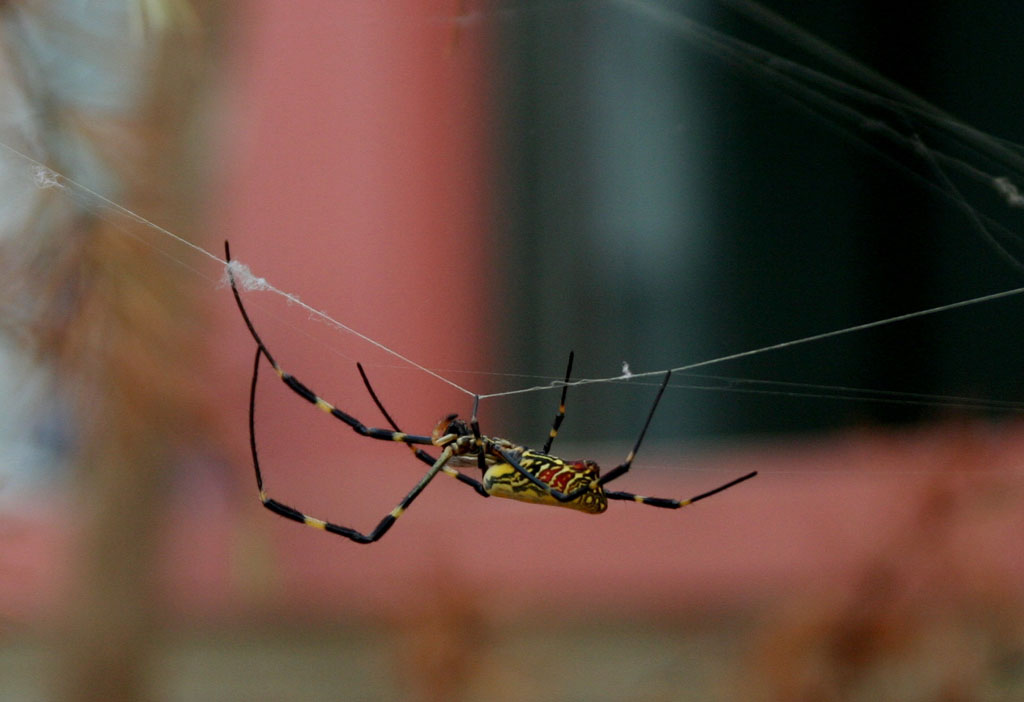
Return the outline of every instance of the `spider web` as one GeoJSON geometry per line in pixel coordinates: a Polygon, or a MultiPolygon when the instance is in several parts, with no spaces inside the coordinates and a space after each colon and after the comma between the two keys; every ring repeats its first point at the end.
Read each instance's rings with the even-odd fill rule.
{"type": "MultiPolygon", "coordinates": [[[[1021,240],[1013,230],[975,206],[958,183],[961,179],[989,190],[1008,211],[1024,206],[1018,183],[1024,168],[1019,147],[965,125],[754,3],[735,0],[722,1],[765,29],[815,57],[826,69],[814,69],[699,22],[668,3],[639,0],[610,0],[607,4],[656,25],[672,37],[689,43],[742,74],[750,74],[767,88],[869,150],[967,215],[970,229],[1013,270],[1024,271],[1017,253],[1021,240]],[[917,160],[917,169],[905,164],[907,155],[917,160]]],[[[572,380],[571,386],[633,382],[662,375],[669,370],[677,374],[671,385],[722,392],[745,392],[1012,411],[1024,410],[1024,403],[967,397],[727,376],[681,376],[695,370],[768,353],[1021,295],[1024,287],[1011,287],[889,316],[653,370],[632,370],[624,362],[622,372],[572,380]]],[[[228,265],[222,257],[122,206],[93,189],[58,172],[7,143],[0,144],[9,159],[35,188],[56,191],[117,225],[127,236],[142,237],[161,250],[171,263],[191,270],[214,288],[223,286],[223,275],[214,274],[208,264],[228,265]],[[195,264],[192,254],[205,261],[195,264]]],[[[243,262],[230,263],[238,280],[249,290],[262,290],[281,297],[343,333],[354,335],[390,355],[394,360],[428,374],[464,394],[488,399],[548,391],[563,385],[559,376],[545,376],[540,383],[517,384],[516,373],[479,373],[505,380],[505,389],[487,393],[451,379],[451,371],[430,368],[415,359],[415,354],[396,349],[359,331],[269,281],[274,271],[259,271],[254,276],[243,262]]],[[[476,21],[492,21],[561,9],[576,3],[549,3],[451,19],[466,28],[476,21]]]]}

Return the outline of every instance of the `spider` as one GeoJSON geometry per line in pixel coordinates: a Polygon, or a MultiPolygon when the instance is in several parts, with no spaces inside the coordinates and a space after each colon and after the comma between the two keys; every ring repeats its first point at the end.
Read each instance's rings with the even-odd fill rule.
{"type": "MultiPolygon", "coordinates": [[[[370,396],[391,429],[372,428],[323,399],[308,387],[280,367],[258,334],[243,304],[230,265],[228,275],[233,295],[244,321],[256,344],[250,392],[248,418],[250,446],[260,500],[264,507],[283,517],[365,544],[379,541],[437,474],[442,472],[470,486],[482,497],[500,497],[540,504],[565,507],[592,514],[604,513],[610,500],[626,500],[656,507],[676,509],[709,497],[755,476],[755,471],[685,500],[643,496],[627,492],[605,490],[604,486],[628,472],[672,373],[666,372],[636,442],[623,463],[602,476],[598,465],[590,460],[567,461],[550,454],[551,447],[565,416],[565,403],[574,355],[570,352],[559,406],[547,439],[539,452],[505,439],[481,435],[477,418],[479,395],[474,398],[473,413],[468,423],[454,414],[448,415],[435,426],[430,436],[408,434],[401,430],[386,410],[373,389],[361,363],[357,363],[357,369],[370,396]],[[318,408],[347,425],[361,436],[406,444],[415,457],[431,467],[407,495],[368,533],[313,517],[271,498],[264,489],[255,436],[255,401],[261,356],[265,358],[283,382],[294,392],[318,408]],[[482,475],[479,481],[454,467],[477,467],[482,475]],[[417,446],[433,446],[442,450],[436,458],[417,446]]],[[[231,262],[230,249],[225,241],[226,261],[231,262]]]]}

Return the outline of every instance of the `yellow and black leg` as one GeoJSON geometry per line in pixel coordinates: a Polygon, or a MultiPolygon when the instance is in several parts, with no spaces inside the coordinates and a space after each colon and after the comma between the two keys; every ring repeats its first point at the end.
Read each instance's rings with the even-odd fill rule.
{"type": "MultiPolygon", "coordinates": [[[[282,370],[258,335],[244,307],[233,277],[229,276],[232,292],[246,325],[257,344],[253,367],[248,418],[251,454],[260,500],[264,507],[286,518],[323,530],[343,536],[359,543],[371,543],[380,539],[438,472],[442,471],[452,456],[453,446],[446,446],[436,461],[423,452],[432,466],[421,480],[389,514],[385,516],[368,535],[354,529],[309,516],[294,508],[269,497],[264,487],[257,449],[255,426],[255,405],[261,356],[265,357],[282,381],[297,394],[323,411],[343,422],[360,435],[376,439],[404,443],[412,448],[413,445],[434,445],[431,437],[406,434],[402,431],[367,427],[354,417],[342,411],[323,399],[293,376],[282,370]]],[[[230,262],[230,252],[226,245],[226,254],[230,262]]]]}
{"type": "Polygon", "coordinates": [[[486,473],[488,467],[486,461],[487,446],[481,434],[478,419],[479,395],[475,395],[470,424],[471,430],[474,438],[478,469],[481,471],[481,475],[486,473]]]}
{"type": "Polygon", "coordinates": [[[609,499],[633,501],[639,503],[662,508],[677,509],[714,495],[736,485],[757,475],[756,470],[743,476],[708,491],[685,500],[679,500],[668,498],[650,497],[642,496],[627,492],[616,492],[606,491],[605,496],[609,499]]]}
{"type": "Polygon", "coordinates": [[[251,452],[259,494],[259,498],[264,507],[281,516],[312,527],[348,538],[355,542],[363,544],[373,543],[382,537],[451,458],[452,446],[446,446],[442,453],[423,477],[392,511],[385,516],[369,534],[365,534],[355,529],[310,516],[290,506],[284,504],[270,497],[264,489],[255,436],[255,402],[259,368],[261,355],[266,355],[265,347],[259,345],[256,352],[250,393],[249,426],[251,452]]]}
{"type": "MultiPolygon", "coordinates": [[[[357,367],[368,392],[385,419],[395,432],[403,433],[396,423],[384,407],[371,385],[361,363],[357,363],[357,367]]],[[[442,469],[444,473],[474,488],[477,493],[484,497],[490,497],[482,483],[446,465],[442,469]]],[[[416,458],[428,465],[433,465],[436,459],[424,450],[417,448],[415,444],[409,443],[407,445],[413,453],[416,458]]]]}
{"type": "MultiPolygon", "coordinates": [[[[718,493],[755,476],[757,472],[755,471],[703,493],[685,500],[678,500],[670,498],[648,497],[620,491],[606,491],[605,495],[609,499],[634,501],[639,503],[662,508],[676,509],[706,498],[718,493]]],[[[636,442],[623,463],[607,473],[598,480],[598,485],[602,486],[628,472],[643,440],[654,414],[671,376],[671,371],[667,371],[652,405],[644,425],[636,442]]],[[[568,499],[574,499],[582,490],[569,494],[568,499]]]]}
{"type": "MultiPolygon", "coordinates": [[[[243,304],[234,279],[229,270],[229,280],[236,303],[247,326],[260,351],[270,364],[280,379],[294,392],[321,410],[343,422],[360,435],[380,440],[400,442],[408,444],[433,445],[431,437],[406,434],[402,432],[366,426],[354,417],[339,409],[319,396],[296,378],[282,369],[276,361],[256,331],[243,304]]],[[[225,243],[226,254],[230,262],[230,253],[227,243],[225,243]]]]}
{"type": "Polygon", "coordinates": [[[599,479],[599,485],[603,485],[616,479],[628,472],[649,427],[654,415],[656,409],[671,377],[671,371],[667,371],[650,409],[644,425],[633,447],[622,464],[613,469],[599,479]]]}
{"type": "Polygon", "coordinates": [[[563,494],[550,489],[548,491],[554,498],[561,502],[568,502],[576,499],[588,491],[618,478],[628,472],[648,429],[658,405],[671,376],[671,371],[667,371],[650,409],[647,417],[639,435],[633,447],[622,464],[613,469],[596,481],[596,485],[583,486],[567,494],[563,494]]]}
{"type": "Polygon", "coordinates": [[[568,386],[570,379],[574,356],[574,352],[570,351],[568,362],[558,410],[556,414],[548,437],[541,451],[544,454],[549,454],[554,440],[564,419],[566,410],[566,398],[568,386]]]}

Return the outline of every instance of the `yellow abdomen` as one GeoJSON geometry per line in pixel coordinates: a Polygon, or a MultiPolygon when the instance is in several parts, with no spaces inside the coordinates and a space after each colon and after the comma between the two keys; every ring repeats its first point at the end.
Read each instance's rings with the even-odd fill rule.
{"type": "Polygon", "coordinates": [[[526,450],[519,459],[520,466],[540,481],[563,494],[570,494],[586,486],[586,491],[571,501],[562,502],[541,489],[508,463],[502,462],[490,465],[483,478],[484,489],[492,496],[539,504],[563,507],[594,514],[603,513],[607,508],[607,501],[602,488],[596,484],[600,471],[592,464],[580,463],[568,463],[555,457],[526,450]]]}

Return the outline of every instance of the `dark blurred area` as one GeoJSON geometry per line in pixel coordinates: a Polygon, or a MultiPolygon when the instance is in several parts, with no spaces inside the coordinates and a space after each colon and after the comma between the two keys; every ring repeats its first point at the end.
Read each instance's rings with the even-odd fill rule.
{"type": "MultiPolygon", "coordinates": [[[[503,347],[508,358],[526,361],[534,373],[553,375],[568,347],[582,348],[583,375],[611,376],[628,348],[633,371],[683,365],[911,312],[1021,285],[1021,270],[1005,263],[962,202],[1018,233],[1022,221],[990,185],[956,180],[956,193],[945,191],[937,161],[871,127],[876,119],[937,151],[962,154],[982,169],[992,168],[982,151],[953,133],[927,130],[906,111],[884,108],[848,94],[823,109],[791,95],[761,67],[746,68],[704,42],[672,13],[706,22],[715,31],[861,87],[878,90],[751,21],[746,2],[538,4],[502,33],[502,161],[510,169],[507,205],[497,244],[514,313],[503,347]],[[662,23],[635,8],[669,8],[662,23]]],[[[1005,70],[1017,59],[1016,33],[1024,8],[1004,1],[968,6],[869,2],[767,2],[763,6],[966,123],[1018,144],[1021,140],[1019,91],[1005,70]]],[[[1024,310],[1024,301],[1015,298],[697,370],[730,377],[1014,400],[1023,384],[1016,334],[997,332],[1024,310]]],[[[724,392],[692,392],[683,405],[664,409],[675,432],[702,438],[830,430],[866,422],[905,423],[931,419],[948,411],[911,403],[833,401],[724,392]]],[[[576,421],[598,423],[600,402],[577,409],[576,421]]],[[[519,421],[543,411],[541,395],[519,406],[519,421]]],[[[605,431],[626,440],[631,429],[610,424],[605,431]]],[[[644,400],[637,396],[629,407],[640,415],[644,400]]],[[[1018,234],[1009,243],[1020,254],[1018,234]]]]}

